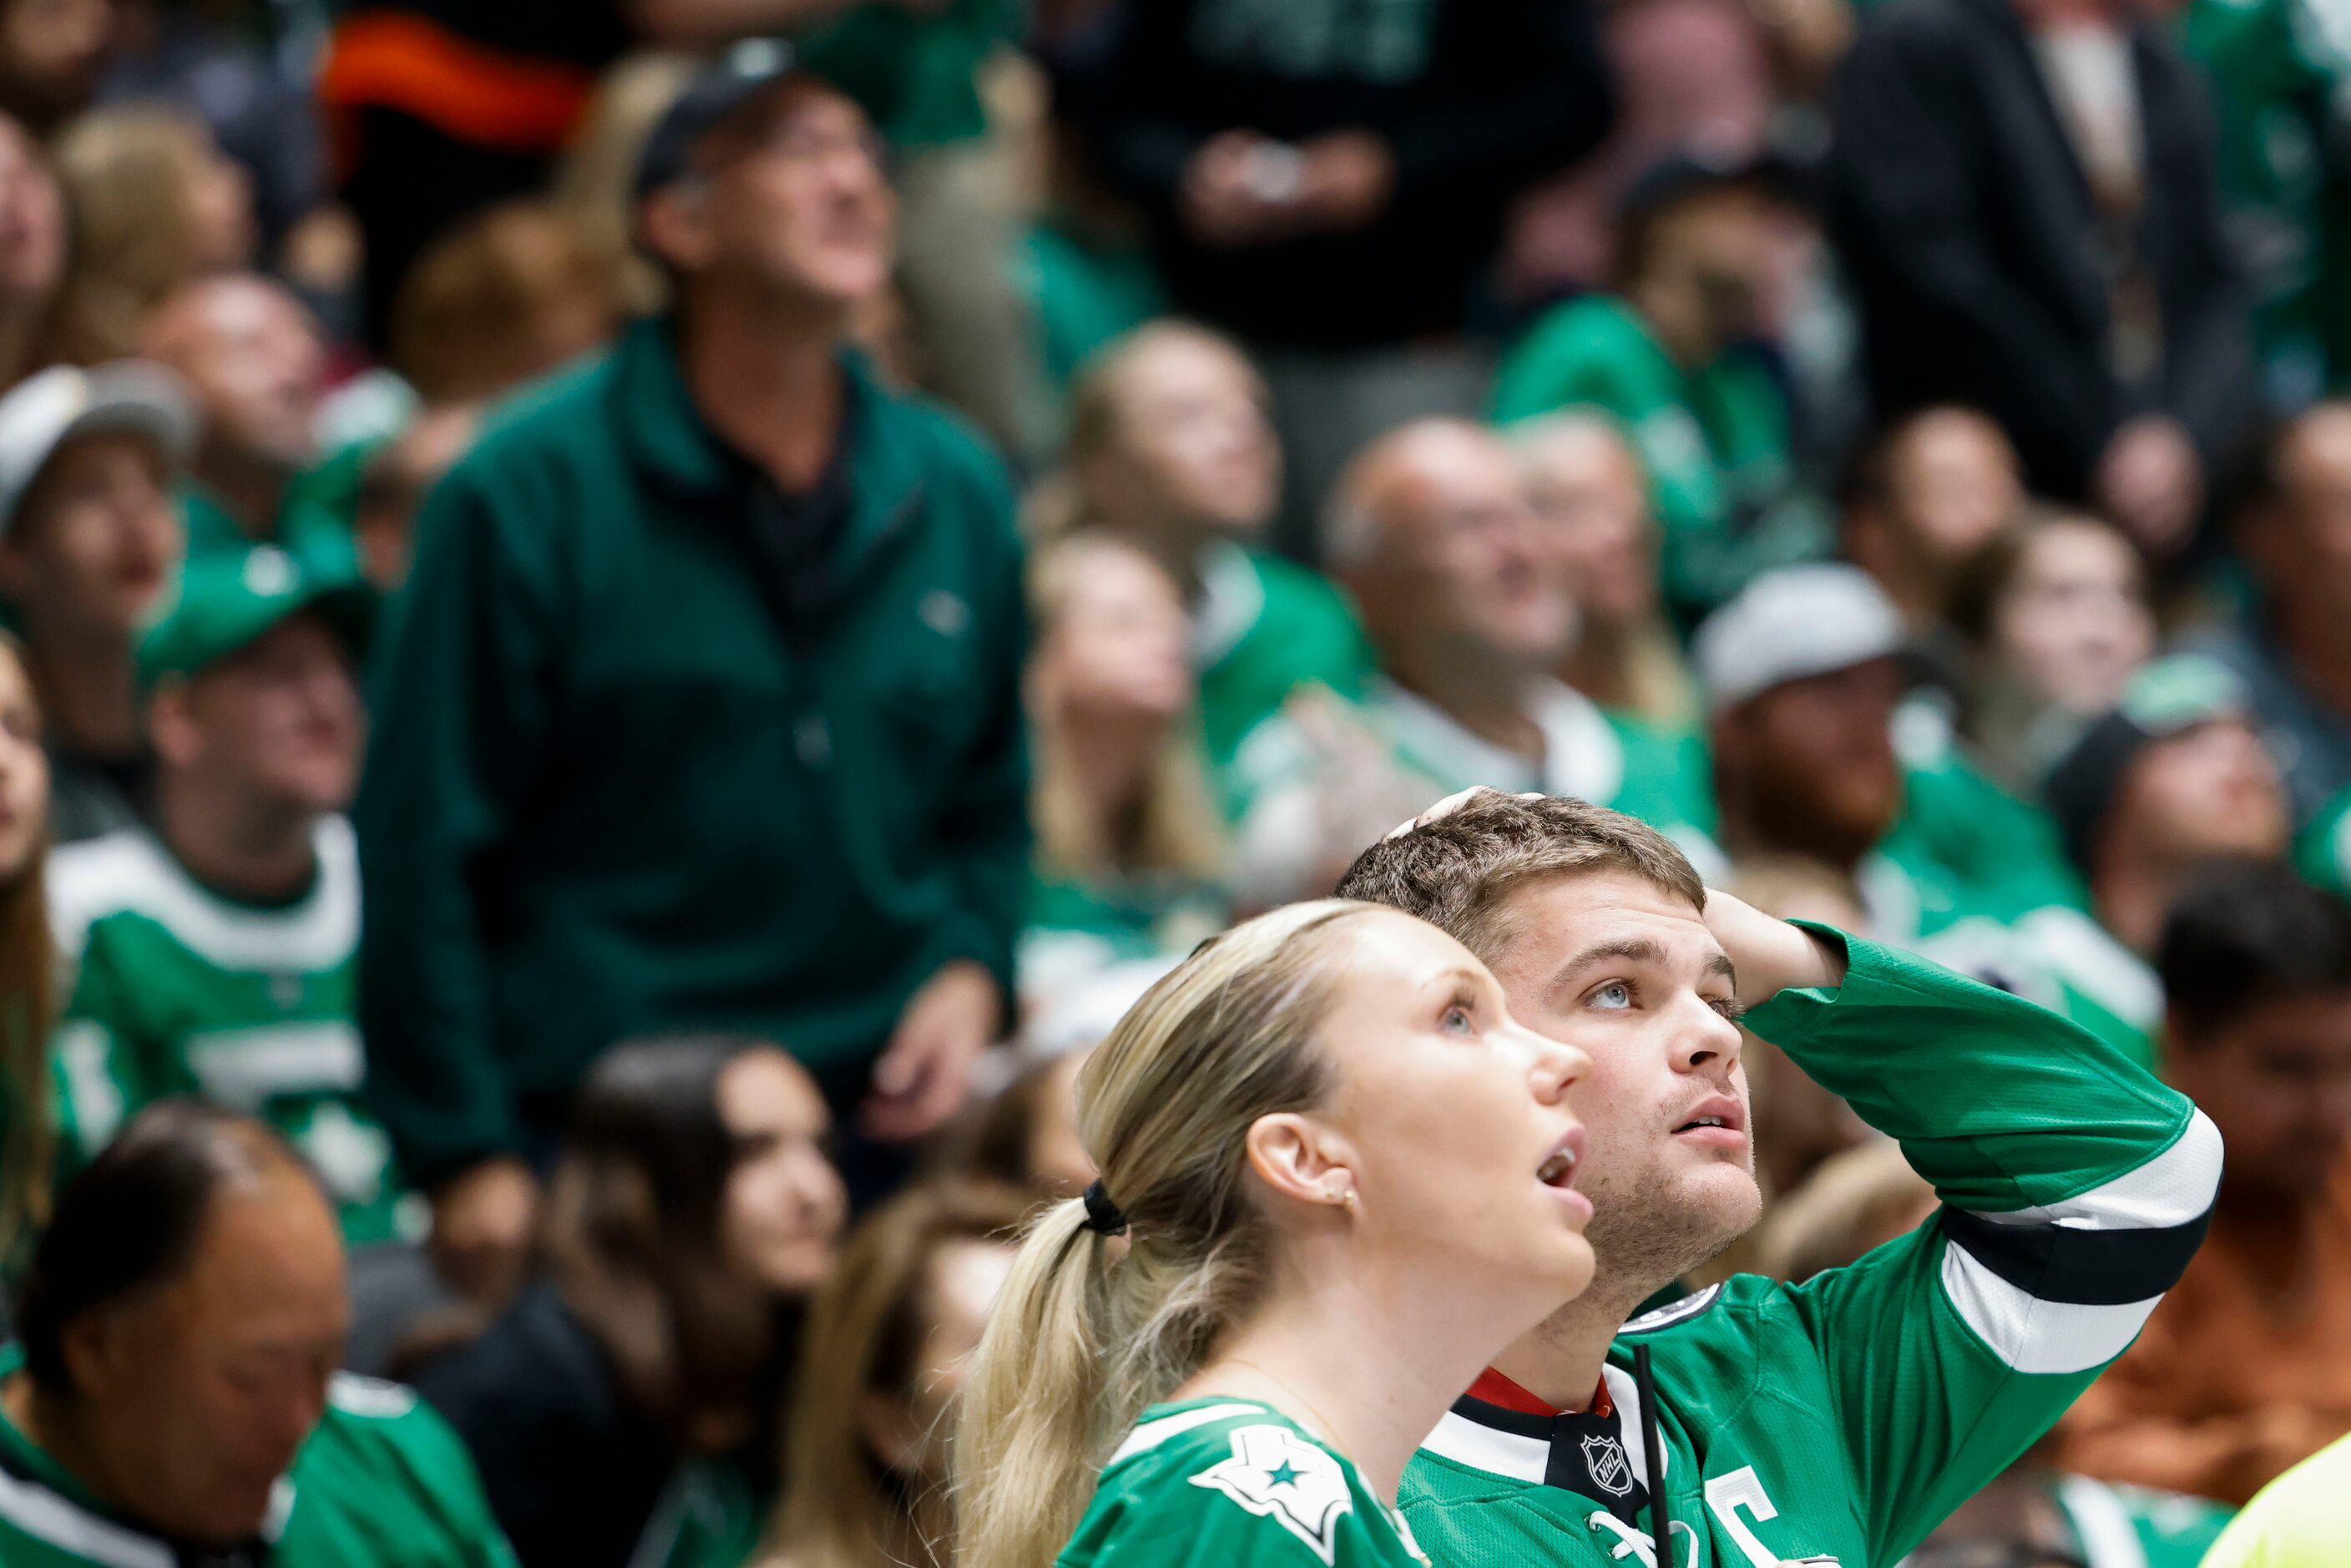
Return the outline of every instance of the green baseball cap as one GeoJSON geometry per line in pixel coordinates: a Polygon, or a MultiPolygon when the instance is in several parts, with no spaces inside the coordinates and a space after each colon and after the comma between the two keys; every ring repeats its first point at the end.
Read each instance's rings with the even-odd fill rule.
{"type": "Polygon", "coordinates": [[[174,595],[149,622],[136,647],[136,673],[141,688],[151,689],[168,677],[190,678],[213,664],[248,646],[295,614],[316,610],[357,658],[363,651],[374,608],[373,593],[360,577],[348,570],[322,571],[277,546],[265,545],[189,561],[174,595]]]}

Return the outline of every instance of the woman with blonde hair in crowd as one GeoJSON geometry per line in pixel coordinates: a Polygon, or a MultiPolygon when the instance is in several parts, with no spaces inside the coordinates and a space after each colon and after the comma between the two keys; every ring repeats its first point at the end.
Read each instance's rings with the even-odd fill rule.
{"type": "Polygon", "coordinates": [[[1035,881],[1019,956],[1024,1005],[1032,1009],[1113,964],[1136,961],[1167,964],[1227,924],[1225,844],[1196,736],[1196,685],[1186,653],[1186,622],[1176,586],[1150,556],[1113,536],[1090,529],[1047,543],[1031,561],[1030,579],[1036,640],[1027,675],[1034,765],[1035,881]]]}
{"type": "Polygon", "coordinates": [[[99,110],[72,123],[54,150],[70,214],[73,265],[67,285],[61,329],[66,358],[91,365],[140,352],[152,313],[162,302],[197,277],[252,267],[259,242],[251,177],[223,152],[203,122],[179,110],[153,103],[99,110]]]}
{"type": "Polygon", "coordinates": [[[1238,1565],[1293,1561],[1301,1542],[1334,1568],[1426,1563],[1393,1503],[1406,1459],[1490,1356],[1590,1283],[1589,1201],[1573,1186],[1584,1135],[1566,1096],[1591,1064],[1582,1052],[1516,1024],[1490,972],[1451,937],[1394,910],[1329,899],[1280,909],[1235,927],[1202,947],[1145,994],[1091,1058],[1080,1079],[1080,1127],[1102,1176],[1040,1214],[1023,1239],[967,1376],[954,1448],[960,1568],[1098,1568],[1166,1558],[1169,1540],[1187,1542],[1186,1561],[1238,1565]]]}
{"type": "Polygon", "coordinates": [[[1144,325],[1113,340],[1090,360],[1073,385],[1063,470],[1041,484],[1030,505],[1034,530],[1042,538],[1089,527],[1114,533],[1153,556],[1177,583],[1192,619],[1191,657],[1199,676],[1203,737],[1211,765],[1223,767],[1248,731],[1302,686],[1320,684],[1351,696],[1372,661],[1351,608],[1326,579],[1258,547],[1280,502],[1281,458],[1264,382],[1238,345],[1211,330],[1182,320],[1167,319],[1144,325]]]}
{"type": "Polygon", "coordinates": [[[992,1185],[933,1182],[901,1194],[863,1220],[852,1236],[835,1275],[811,1303],[788,1439],[792,1464],[771,1533],[767,1568],[887,1568],[903,1563],[947,1568],[956,1561],[945,1461],[955,1399],[1013,1255],[1015,1235],[1029,1204],[1019,1193],[992,1185]]]}
{"type": "Polygon", "coordinates": [[[48,766],[41,742],[40,711],[19,643],[0,632],[0,1281],[13,1281],[19,1262],[29,1258],[31,1241],[48,1218],[50,1174],[55,1162],[56,1127],[50,1107],[48,1048],[55,1014],[57,959],[47,915],[44,872],[48,838],[48,766]]]}

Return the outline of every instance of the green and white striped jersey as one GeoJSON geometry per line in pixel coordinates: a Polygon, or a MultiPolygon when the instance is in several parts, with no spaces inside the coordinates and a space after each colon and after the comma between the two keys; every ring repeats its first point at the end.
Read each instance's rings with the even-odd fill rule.
{"type": "Polygon", "coordinates": [[[1403,1518],[1374,1494],[1349,1460],[1274,1407],[1247,1399],[1210,1398],[1152,1406],[1107,1462],[1090,1506],[1071,1540],[1055,1560],[1056,1568],[1428,1568],[1403,1518]]]}
{"type": "MultiPolygon", "coordinates": [[[[0,1416],[0,1563],[9,1568],[514,1568],[513,1554],[491,1513],[472,1461],[455,1433],[404,1386],[340,1374],[331,1382],[326,1412],[279,1482],[256,1541],[225,1552],[202,1550],[160,1536],[107,1509],[4,1416],[0,1416]]],[[[13,1347],[0,1353],[0,1381],[17,1371],[22,1354],[13,1347]]]]}
{"type": "Polygon", "coordinates": [[[49,862],[48,898],[58,946],[78,970],[52,1056],[65,1160],[76,1166],[97,1155],[131,1114],[157,1098],[187,1093],[262,1118],[286,1135],[314,1166],[338,1200],[347,1238],[356,1245],[418,1233],[423,1214],[398,1175],[388,1137],[357,1099],[365,1061],[352,1010],[360,903],[355,839],[344,819],[323,819],[317,831],[318,877],[302,899],[282,907],[259,907],[234,901],[199,883],[149,831],[138,828],[55,851],[49,862]]]}
{"type": "Polygon", "coordinates": [[[1650,1486],[1631,1351],[1650,1348],[1674,1568],[1768,1568],[1787,1563],[1890,1568],[1959,1503],[2008,1467],[2130,1343],[2199,1244],[2220,1169],[2220,1137],[2209,1120],[2111,1046],[2041,1008],[1890,947],[1847,939],[1851,970],[1837,990],[1788,990],[1749,1013],[1747,1024],[1889,1135],[1945,1200],[1935,1219],[1848,1266],[1792,1287],[1745,1275],[1628,1322],[1605,1371],[1619,1430],[1594,1436],[1589,1416],[1526,1416],[1465,1398],[1439,1423],[1406,1472],[1400,1501],[1437,1568],[1663,1563],[1636,1502],[1650,1486]],[[1553,1438],[1570,1429],[1603,1453],[1554,1456],[1553,1438]]]}

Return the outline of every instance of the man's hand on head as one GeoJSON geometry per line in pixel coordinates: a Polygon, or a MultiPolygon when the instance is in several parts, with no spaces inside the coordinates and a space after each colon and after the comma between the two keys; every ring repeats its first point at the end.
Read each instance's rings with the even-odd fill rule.
{"type": "Polygon", "coordinates": [[[1834,988],[1843,983],[1847,966],[1840,952],[1794,925],[1766,915],[1730,894],[1710,887],[1703,914],[1707,925],[1735,966],[1737,998],[1742,1007],[1759,1005],[1783,989],[1793,988],[1834,988]]]}

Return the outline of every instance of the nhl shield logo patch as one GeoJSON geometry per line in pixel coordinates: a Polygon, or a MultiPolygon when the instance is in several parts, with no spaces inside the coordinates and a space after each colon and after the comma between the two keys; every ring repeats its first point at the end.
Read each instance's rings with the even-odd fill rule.
{"type": "Polygon", "coordinates": [[[1634,1486],[1628,1459],[1621,1444],[1614,1437],[1592,1436],[1582,1438],[1581,1445],[1589,1475],[1595,1484],[1612,1496],[1622,1498],[1629,1494],[1634,1486]]]}

